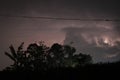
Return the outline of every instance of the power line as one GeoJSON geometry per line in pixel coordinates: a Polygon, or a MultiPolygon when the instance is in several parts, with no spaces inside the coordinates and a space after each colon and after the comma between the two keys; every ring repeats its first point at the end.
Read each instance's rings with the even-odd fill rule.
{"type": "Polygon", "coordinates": [[[6,15],[0,15],[0,17],[9,17],[22,18],[33,19],[31,18],[36,19],[42,19],[55,20],[65,20],[78,21],[110,21],[119,22],[120,20],[120,19],[86,19],[74,18],[70,18],[56,17],[48,17],[36,16],[38,17],[34,16],[20,16],[6,15]]]}

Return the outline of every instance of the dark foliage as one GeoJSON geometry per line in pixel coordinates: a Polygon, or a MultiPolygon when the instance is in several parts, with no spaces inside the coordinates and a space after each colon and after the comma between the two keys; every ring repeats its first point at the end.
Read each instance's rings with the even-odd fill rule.
{"type": "Polygon", "coordinates": [[[11,54],[7,52],[5,52],[6,55],[11,58],[14,62],[14,64],[9,67],[3,70],[8,71],[44,71],[52,69],[69,68],[74,68],[87,65],[92,63],[92,59],[90,55],[82,54],[83,53],[77,54],[75,54],[76,50],[75,48],[67,45],[61,45],[57,43],[54,44],[50,47],[48,47],[44,44],[45,43],[41,41],[39,44],[35,43],[29,45],[27,49],[27,50],[24,51],[23,48],[23,44],[25,43],[23,43],[18,47],[17,52],[12,45],[11,47],[10,45],[10,48],[11,54]]]}

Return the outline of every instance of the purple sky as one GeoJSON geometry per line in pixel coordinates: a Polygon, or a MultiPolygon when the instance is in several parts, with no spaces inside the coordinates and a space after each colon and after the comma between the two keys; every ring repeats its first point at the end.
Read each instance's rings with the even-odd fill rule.
{"type": "Polygon", "coordinates": [[[12,63],[4,54],[4,51],[8,51],[9,45],[14,44],[12,45],[18,46],[21,42],[25,42],[25,46],[29,44],[30,43],[43,40],[46,44],[50,46],[52,44],[56,42],[61,44],[66,43],[64,44],[69,44],[70,41],[73,41],[75,43],[71,45],[75,47],[79,50],[77,51],[80,52],[91,54],[94,58],[95,61],[114,61],[120,59],[120,53],[119,55],[120,50],[119,47],[120,45],[118,44],[120,40],[119,38],[120,32],[119,34],[120,27],[119,29],[120,23],[120,22],[110,21],[85,21],[69,20],[65,20],[45,19],[33,18],[13,17],[4,17],[1,15],[16,16],[22,16],[43,17],[56,17],[63,18],[92,19],[119,19],[120,17],[120,11],[118,1],[114,0],[115,1],[101,0],[88,0],[90,1],[84,0],[39,0],[41,1],[35,0],[27,0],[21,1],[13,0],[10,0],[1,2],[0,3],[0,37],[1,35],[0,42],[1,46],[0,47],[0,69],[4,68],[7,64],[8,65],[12,63]]]}

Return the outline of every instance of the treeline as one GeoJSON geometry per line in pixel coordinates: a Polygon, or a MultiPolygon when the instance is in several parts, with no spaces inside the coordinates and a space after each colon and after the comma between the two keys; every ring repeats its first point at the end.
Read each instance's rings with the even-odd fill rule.
{"type": "Polygon", "coordinates": [[[9,47],[11,52],[10,53],[6,52],[5,53],[8,57],[14,61],[14,63],[10,66],[5,68],[4,71],[46,71],[51,69],[66,68],[76,68],[81,66],[85,66],[89,64],[92,64],[92,57],[90,55],[79,53],[80,54],[75,54],[76,50],[75,48],[68,45],[63,45],[56,43],[55,43],[50,47],[46,46],[43,41],[40,41],[38,45],[38,43],[34,43],[30,44],[27,48],[27,50],[23,50],[23,47],[24,43],[21,44],[17,49],[16,51],[12,45],[9,47]]]}
{"type": "Polygon", "coordinates": [[[99,63],[93,63],[92,58],[91,56],[86,54],[80,53],[76,53],[75,54],[76,50],[75,48],[68,45],[63,45],[56,43],[55,43],[50,47],[46,46],[43,41],[38,42],[40,43],[35,43],[29,44],[26,50],[23,49],[24,45],[24,43],[21,43],[20,46],[19,45],[16,51],[12,44],[9,48],[10,48],[10,53],[6,52],[5,51],[5,55],[9,57],[14,63],[11,65],[5,68],[3,71],[18,71],[22,72],[27,71],[33,71],[37,72],[46,71],[53,71],[65,70],[69,69],[70,70],[77,70],[75,71],[84,70],[101,69],[106,69],[106,70],[110,68],[119,69],[120,67],[120,61],[116,62],[99,63]]]}

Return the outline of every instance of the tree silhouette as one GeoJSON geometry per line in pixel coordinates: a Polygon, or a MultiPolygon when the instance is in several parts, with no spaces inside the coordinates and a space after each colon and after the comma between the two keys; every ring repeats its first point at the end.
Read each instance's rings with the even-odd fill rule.
{"type": "Polygon", "coordinates": [[[23,44],[25,43],[22,43],[18,48],[16,52],[13,46],[10,46],[10,48],[11,54],[6,52],[5,53],[7,56],[11,58],[14,62],[15,63],[11,66],[13,67],[8,67],[7,69],[17,70],[26,71],[24,70],[38,71],[45,70],[53,68],[66,67],[74,67],[81,66],[91,63],[92,59],[90,55],[82,54],[83,53],[77,54],[75,54],[76,50],[75,48],[68,45],[63,45],[56,43],[54,43],[51,47],[47,47],[44,43],[45,42],[40,41],[39,44],[35,43],[30,44],[27,48],[28,49],[24,51],[23,48],[23,44]]]}
{"type": "Polygon", "coordinates": [[[38,44],[34,43],[29,45],[27,49],[27,53],[29,58],[30,63],[32,63],[29,65],[33,67],[33,70],[37,71],[43,69],[45,69],[46,65],[46,57],[49,47],[48,47],[45,45],[44,44],[42,41],[38,44]]]}
{"type": "Polygon", "coordinates": [[[56,43],[54,44],[53,44],[49,51],[48,58],[49,63],[50,61],[50,66],[54,67],[58,67],[62,66],[63,60],[62,61],[64,54],[63,55],[63,50],[62,46],[56,43]],[[51,66],[51,64],[52,64],[52,65],[51,66]]]}
{"type": "Polygon", "coordinates": [[[25,52],[24,50],[23,52],[23,44],[25,43],[22,43],[18,48],[16,52],[14,48],[11,44],[10,48],[9,46],[11,53],[5,52],[5,56],[6,55],[15,62],[13,63],[15,64],[11,65],[12,67],[8,69],[20,70],[24,68],[25,68],[28,69],[28,67],[26,68],[27,64],[28,64],[27,59],[25,52]]]}
{"type": "Polygon", "coordinates": [[[92,57],[89,55],[80,53],[76,56],[75,54],[74,58],[75,56],[75,60],[76,58],[79,66],[83,66],[89,64],[93,63],[92,62],[92,57]]]}

